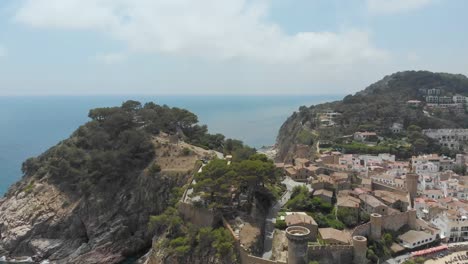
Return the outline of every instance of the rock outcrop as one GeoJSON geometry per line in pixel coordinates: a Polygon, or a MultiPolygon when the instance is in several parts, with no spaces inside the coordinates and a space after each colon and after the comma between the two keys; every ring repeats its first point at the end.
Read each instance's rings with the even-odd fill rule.
{"type": "Polygon", "coordinates": [[[172,188],[185,184],[189,174],[179,176],[160,174],[154,178],[141,173],[133,177],[128,177],[124,181],[116,183],[109,183],[109,189],[114,191],[107,193],[92,193],[88,196],[71,196],[57,187],[45,178],[38,182],[34,182],[27,177],[12,187],[0,203],[0,252],[11,257],[33,256],[37,259],[47,259],[64,263],[117,263],[150,247],[153,234],[147,230],[149,215],[161,213],[166,207],[172,188]]]}

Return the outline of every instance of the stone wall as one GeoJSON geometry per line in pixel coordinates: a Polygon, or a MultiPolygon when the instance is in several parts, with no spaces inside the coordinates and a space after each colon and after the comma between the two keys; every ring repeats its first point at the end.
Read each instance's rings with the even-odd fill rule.
{"type": "MultiPolygon", "coordinates": [[[[401,228],[406,225],[412,226],[414,221],[410,221],[410,216],[415,212],[408,211],[401,213],[392,215],[388,215],[382,216],[382,230],[388,230],[397,231],[401,228]]],[[[370,235],[371,227],[370,222],[356,227],[353,232],[351,236],[364,236],[368,237],[370,235]]],[[[411,217],[416,217],[415,214],[411,217]]]]}
{"type": "Polygon", "coordinates": [[[353,256],[353,247],[349,245],[326,245],[320,246],[309,246],[308,251],[308,257],[309,261],[317,261],[322,264],[348,264],[352,262],[353,256]]]}
{"type": "Polygon", "coordinates": [[[403,189],[401,189],[379,182],[373,180],[371,184],[372,188],[372,190],[378,190],[394,192],[399,194],[406,195],[407,193],[407,191],[403,189]]]}
{"type": "Polygon", "coordinates": [[[204,208],[196,208],[193,204],[184,202],[179,202],[178,210],[185,222],[189,222],[199,227],[210,227],[219,220],[216,216],[212,210],[204,208]]]}
{"type": "Polygon", "coordinates": [[[254,256],[250,254],[241,246],[239,246],[239,253],[241,261],[241,264],[287,264],[286,262],[269,260],[254,256]]]}
{"type": "Polygon", "coordinates": [[[357,236],[365,236],[365,237],[369,236],[370,232],[370,226],[371,226],[370,222],[363,224],[356,227],[353,232],[352,235],[352,237],[357,236]]]}
{"type": "Polygon", "coordinates": [[[409,212],[410,211],[402,213],[393,215],[388,215],[383,217],[383,222],[382,227],[384,230],[388,230],[397,231],[405,225],[409,225],[409,212]]]}
{"type": "Polygon", "coordinates": [[[231,226],[225,218],[223,216],[222,220],[223,226],[228,230],[235,241],[235,246],[239,256],[241,264],[287,264],[286,262],[269,260],[258,257],[252,255],[240,244],[240,240],[239,238],[235,233],[231,226]]]}

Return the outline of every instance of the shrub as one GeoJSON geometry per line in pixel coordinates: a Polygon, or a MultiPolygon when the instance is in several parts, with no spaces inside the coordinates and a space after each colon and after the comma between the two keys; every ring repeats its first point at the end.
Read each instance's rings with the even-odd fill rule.
{"type": "Polygon", "coordinates": [[[186,147],[184,147],[181,152],[181,155],[184,156],[188,156],[192,154],[192,150],[186,147]]]}
{"type": "Polygon", "coordinates": [[[149,167],[148,173],[149,171],[149,175],[154,176],[160,172],[161,172],[161,166],[159,165],[155,162],[149,167]]]}
{"type": "Polygon", "coordinates": [[[285,221],[283,220],[281,220],[277,219],[275,224],[275,228],[282,230],[285,230],[287,227],[287,225],[285,221]]]}

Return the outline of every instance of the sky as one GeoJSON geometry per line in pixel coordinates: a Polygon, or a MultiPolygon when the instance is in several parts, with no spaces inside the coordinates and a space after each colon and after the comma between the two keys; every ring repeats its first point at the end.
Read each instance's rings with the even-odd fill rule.
{"type": "Polygon", "coordinates": [[[183,0],[0,0],[0,96],[25,95],[191,94],[349,94],[360,90],[389,74],[405,70],[424,70],[468,74],[468,15],[468,1],[463,0],[183,0]]]}

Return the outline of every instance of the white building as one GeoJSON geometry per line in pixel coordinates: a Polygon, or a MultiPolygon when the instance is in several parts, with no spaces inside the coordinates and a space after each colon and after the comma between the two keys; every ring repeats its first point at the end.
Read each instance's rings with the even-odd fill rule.
{"type": "Polygon", "coordinates": [[[450,148],[448,149],[459,150],[463,144],[463,142],[468,140],[468,129],[427,129],[423,130],[423,134],[431,138],[438,140],[441,145],[450,148]]]}
{"type": "Polygon", "coordinates": [[[418,162],[414,167],[413,165],[413,169],[415,173],[421,176],[435,176],[439,171],[439,166],[436,164],[432,162],[428,162],[422,163],[424,162],[418,162]]]}
{"type": "Polygon", "coordinates": [[[466,214],[461,214],[458,212],[450,210],[439,215],[431,221],[431,222],[441,230],[441,238],[446,240],[450,242],[455,242],[468,240],[468,219],[466,214]]]}
{"type": "Polygon", "coordinates": [[[468,102],[468,98],[462,95],[456,94],[458,95],[453,96],[453,100],[455,103],[466,104],[468,102]]]}
{"type": "Polygon", "coordinates": [[[403,130],[403,124],[399,123],[393,123],[391,127],[390,126],[390,131],[391,129],[392,133],[397,134],[402,132],[403,130]]]}
{"type": "Polygon", "coordinates": [[[411,249],[419,247],[433,242],[437,239],[437,235],[429,232],[411,230],[399,236],[398,237],[400,243],[403,247],[411,249]]]}

